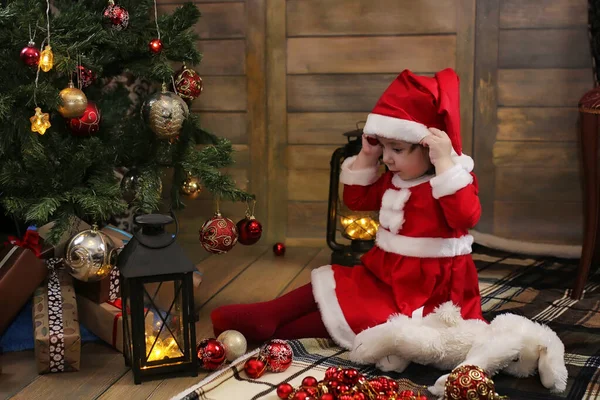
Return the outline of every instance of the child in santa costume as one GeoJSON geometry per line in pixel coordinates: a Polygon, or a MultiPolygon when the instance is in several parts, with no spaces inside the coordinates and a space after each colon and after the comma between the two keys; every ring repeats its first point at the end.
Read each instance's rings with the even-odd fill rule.
{"type": "Polygon", "coordinates": [[[482,315],[477,272],[471,257],[472,236],[467,233],[478,221],[481,213],[477,185],[473,172],[473,160],[461,152],[459,94],[459,79],[453,70],[447,68],[431,77],[418,76],[406,69],[391,83],[368,116],[362,141],[363,146],[360,154],[343,161],[340,180],[344,185],[344,202],[352,210],[379,210],[380,225],[374,247],[361,258],[362,265],[351,267],[328,265],[313,270],[310,283],[277,299],[262,303],[224,306],[211,313],[215,335],[227,329],[238,330],[250,340],[263,341],[273,337],[288,339],[308,337],[330,337],[343,347],[351,349],[356,334],[370,327],[385,323],[390,316],[399,313],[414,317],[426,315],[439,305],[450,300],[459,306],[464,319],[483,319],[482,315]],[[388,170],[380,176],[378,165],[381,156],[388,170]]]}

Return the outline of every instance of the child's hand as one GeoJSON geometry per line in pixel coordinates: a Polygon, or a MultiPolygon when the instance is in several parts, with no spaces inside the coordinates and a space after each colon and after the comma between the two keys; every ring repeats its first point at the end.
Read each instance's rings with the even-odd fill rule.
{"type": "Polygon", "coordinates": [[[451,157],[452,148],[452,144],[450,139],[446,133],[436,128],[429,128],[430,133],[432,134],[422,139],[421,144],[429,149],[429,156],[432,163],[436,169],[436,174],[440,174],[453,166],[454,163],[451,157]]]}
{"type": "Polygon", "coordinates": [[[363,154],[365,159],[370,160],[375,164],[381,156],[383,152],[383,148],[379,144],[376,138],[372,136],[368,136],[363,134],[362,137],[362,148],[360,153],[363,154]],[[371,142],[375,142],[378,144],[371,144],[371,142]]]}

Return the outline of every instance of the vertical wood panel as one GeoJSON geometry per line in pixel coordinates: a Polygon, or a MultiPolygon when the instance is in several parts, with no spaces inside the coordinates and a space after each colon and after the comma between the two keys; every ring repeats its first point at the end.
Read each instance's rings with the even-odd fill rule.
{"type": "Polygon", "coordinates": [[[286,0],[269,0],[266,11],[267,17],[266,38],[267,72],[267,103],[268,113],[267,126],[269,137],[267,152],[268,161],[267,170],[261,171],[262,175],[268,177],[269,184],[268,203],[268,217],[267,222],[269,229],[266,236],[268,241],[282,240],[286,237],[287,219],[287,208],[288,194],[286,190],[287,184],[287,174],[284,157],[287,144],[287,113],[286,98],[287,94],[286,81],[286,0]]]}
{"type": "Polygon", "coordinates": [[[474,104],[476,104],[474,124],[474,144],[475,170],[477,174],[479,186],[479,195],[482,208],[482,215],[477,228],[484,232],[492,232],[494,220],[495,174],[495,168],[492,161],[493,147],[496,139],[497,121],[497,83],[498,43],[499,29],[498,25],[499,13],[499,0],[479,1],[477,5],[476,36],[475,84],[476,84],[474,104]]]}
{"type": "MultiPolygon", "coordinates": [[[[249,175],[250,179],[250,190],[257,198],[255,214],[260,221],[268,221],[268,206],[267,201],[269,190],[267,177],[264,171],[268,170],[266,146],[267,142],[267,101],[265,89],[267,77],[265,54],[266,24],[266,0],[247,0],[247,9],[248,31],[246,41],[247,52],[246,57],[248,89],[248,130],[251,155],[249,175]]],[[[269,230],[270,224],[266,223],[265,230],[269,230]]]]}
{"type": "Polygon", "coordinates": [[[461,133],[463,152],[473,155],[473,106],[475,49],[476,0],[457,0],[456,11],[457,28],[456,41],[456,71],[460,78],[461,121],[461,133]]]}

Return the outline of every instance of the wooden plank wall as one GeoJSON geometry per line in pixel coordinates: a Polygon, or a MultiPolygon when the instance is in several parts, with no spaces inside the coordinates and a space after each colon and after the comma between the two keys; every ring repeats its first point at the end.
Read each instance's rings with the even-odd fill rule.
{"type": "Polygon", "coordinates": [[[484,196],[485,228],[493,227],[493,233],[503,237],[549,243],[580,244],[582,228],[581,200],[577,143],[577,103],[581,96],[593,86],[593,80],[587,30],[587,2],[583,0],[486,0],[477,20],[482,32],[477,37],[483,47],[495,50],[497,41],[496,65],[488,65],[493,58],[478,46],[476,54],[480,98],[475,100],[483,109],[481,113],[475,113],[475,118],[487,119],[487,123],[477,124],[475,134],[477,166],[486,174],[482,178],[484,185],[493,185],[493,197],[488,194],[484,196]],[[486,82],[485,73],[494,77],[496,81],[486,82]],[[495,84],[496,91],[485,88],[495,84]],[[488,111],[495,113],[490,119],[488,111]]]}

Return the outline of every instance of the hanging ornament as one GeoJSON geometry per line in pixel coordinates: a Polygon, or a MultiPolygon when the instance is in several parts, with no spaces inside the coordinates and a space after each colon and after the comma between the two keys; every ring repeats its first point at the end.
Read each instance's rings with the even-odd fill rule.
{"type": "Polygon", "coordinates": [[[293,358],[293,354],[291,346],[285,340],[275,339],[271,339],[260,352],[266,360],[268,370],[272,372],[283,372],[291,365],[293,358]]]}
{"type": "Polygon", "coordinates": [[[40,54],[39,50],[35,47],[35,43],[31,40],[30,40],[27,46],[22,49],[20,53],[20,58],[25,64],[29,66],[33,66],[37,65],[40,59],[40,54]]]}
{"type": "Polygon", "coordinates": [[[254,214],[254,210],[256,202],[255,200],[251,212],[249,205],[247,205],[246,213],[246,217],[237,223],[237,227],[239,235],[238,242],[244,245],[250,245],[254,244],[260,240],[262,233],[262,226],[259,221],[255,219],[254,214]]]}
{"type": "Polygon", "coordinates": [[[233,361],[239,357],[245,354],[247,349],[247,341],[245,337],[240,332],[233,330],[226,330],[220,334],[217,338],[224,345],[226,357],[228,361],[233,361]]]}
{"type": "Polygon", "coordinates": [[[83,92],[79,89],[75,88],[73,82],[71,81],[68,86],[59,93],[61,99],[61,103],[58,108],[59,113],[65,118],[79,118],[83,116],[88,104],[87,98],[83,92]]]}
{"type": "Polygon", "coordinates": [[[50,45],[46,45],[40,56],[39,63],[38,62],[39,68],[43,70],[42,71],[46,72],[50,71],[53,67],[53,53],[50,45]]]}
{"type": "Polygon", "coordinates": [[[120,186],[123,199],[128,203],[131,203],[138,197],[140,189],[143,185],[149,185],[151,189],[156,191],[160,197],[162,190],[162,181],[160,177],[148,170],[140,171],[135,167],[126,172],[121,180],[120,186]]]}
{"type": "Polygon", "coordinates": [[[39,133],[40,135],[44,135],[47,129],[51,127],[49,119],[49,113],[42,113],[41,108],[36,106],[35,111],[35,115],[30,118],[31,126],[31,131],[39,133]]]}
{"type": "Polygon", "coordinates": [[[190,198],[195,199],[202,192],[202,188],[199,178],[195,177],[190,174],[189,173],[186,179],[181,186],[181,192],[190,198]]]}
{"type": "Polygon", "coordinates": [[[104,9],[103,14],[103,22],[108,26],[117,31],[125,30],[128,26],[129,20],[129,14],[127,10],[121,6],[115,5],[114,0],[109,0],[108,3],[109,5],[104,9]]]}
{"type": "Polygon", "coordinates": [[[163,45],[162,41],[159,39],[155,38],[149,42],[149,50],[154,53],[157,54],[161,52],[163,45]]]}
{"type": "Polygon", "coordinates": [[[446,381],[445,388],[444,399],[462,399],[485,400],[494,400],[506,398],[495,393],[495,384],[487,375],[483,369],[477,366],[471,365],[465,365],[456,368],[451,372],[446,381]]]}
{"type": "Polygon", "coordinates": [[[117,255],[117,248],[111,238],[107,235],[100,231],[95,226],[90,229],[78,233],[71,238],[67,243],[65,253],[65,264],[68,268],[68,272],[75,278],[84,282],[93,282],[98,281],[108,276],[116,265],[117,255]]]}
{"type": "Polygon", "coordinates": [[[197,346],[197,356],[201,367],[208,370],[215,370],[221,367],[225,362],[225,349],[222,343],[216,339],[212,338],[208,339],[203,339],[197,346]]]}
{"type": "Polygon", "coordinates": [[[184,62],[181,70],[176,75],[174,82],[176,93],[185,100],[191,101],[199,97],[203,90],[203,81],[196,71],[187,67],[184,62]]]}
{"type": "Polygon", "coordinates": [[[262,357],[258,356],[259,357],[251,357],[245,362],[244,366],[244,370],[248,377],[252,379],[256,379],[260,377],[265,373],[266,369],[266,365],[265,361],[262,357]]]}
{"type": "Polygon", "coordinates": [[[73,118],[69,120],[68,124],[71,131],[74,135],[79,136],[89,136],[94,134],[99,131],[99,126],[101,118],[101,114],[100,111],[95,103],[89,101],[83,115],[79,118],[73,118]]]}
{"type": "Polygon", "coordinates": [[[189,116],[189,110],[187,104],[178,96],[175,93],[166,91],[166,85],[163,84],[161,93],[154,94],[142,105],[142,113],[145,121],[159,139],[172,139],[178,136],[181,130],[184,120],[189,116]]]}
{"type": "Polygon", "coordinates": [[[86,88],[93,84],[96,78],[95,74],[92,70],[81,65],[79,65],[78,68],[78,72],[81,85],[82,88],[86,88]]]}
{"type": "Polygon", "coordinates": [[[235,223],[230,219],[223,217],[218,210],[215,215],[204,223],[200,230],[200,241],[205,250],[214,254],[225,254],[234,247],[238,239],[238,233],[235,223]]]}
{"type": "Polygon", "coordinates": [[[277,256],[282,256],[285,254],[286,248],[285,244],[279,242],[273,245],[273,253],[277,256]]]}

